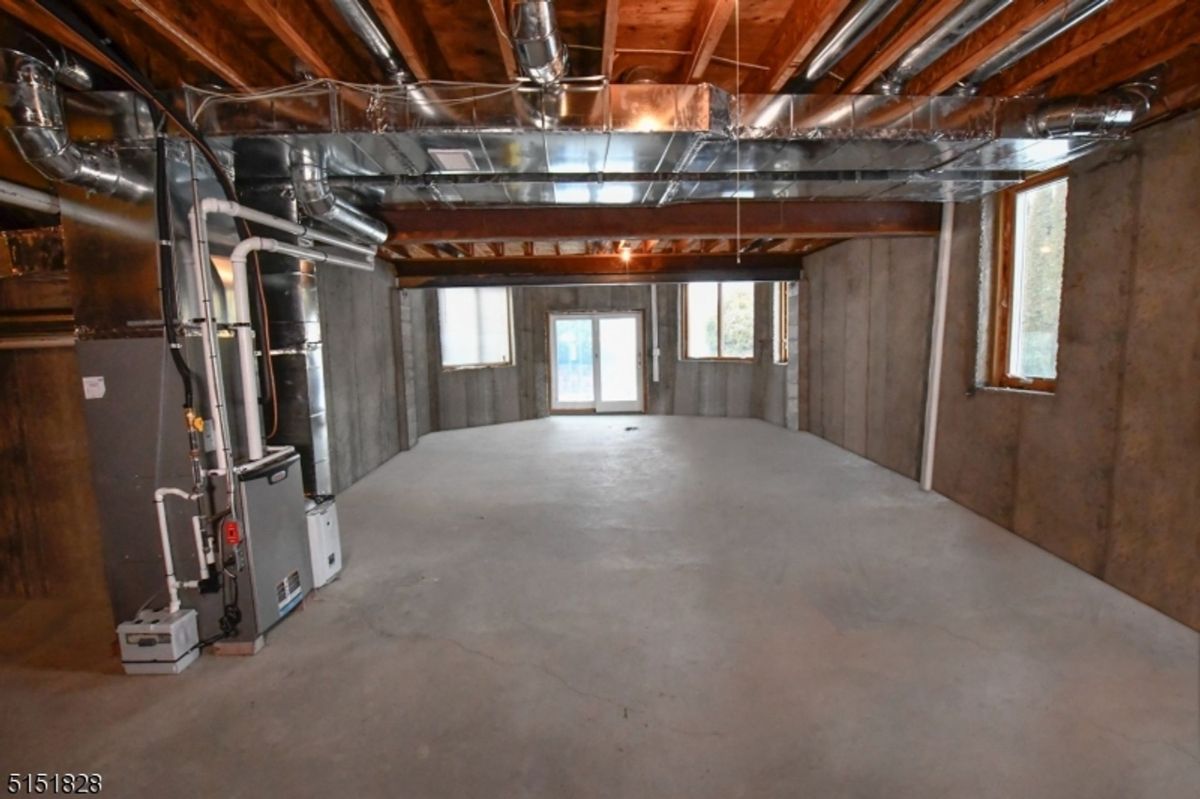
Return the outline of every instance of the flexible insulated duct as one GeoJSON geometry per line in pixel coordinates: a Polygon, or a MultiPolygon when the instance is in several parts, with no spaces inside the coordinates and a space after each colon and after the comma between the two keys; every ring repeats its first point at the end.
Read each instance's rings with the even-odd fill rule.
{"type": "Polygon", "coordinates": [[[28,162],[48,179],[71,184],[104,194],[135,200],[146,197],[152,190],[148,182],[124,169],[116,154],[94,150],[85,150],[72,142],[67,132],[61,100],[55,80],[55,69],[37,58],[16,50],[4,50],[3,55],[5,77],[12,82],[7,102],[12,119],[12,127],[8,130],[18,149],[28,162]]]}
{"type": "Polygon", "coordinates": [[[388,231],[386,225],[336,196],[328,184],[324,168],[318,157],[309,150],[301,148],[291,151],[291,178],[297,201],[307,215],[336,229],[359,241],[381,244],[388,239],[388,231]]]}
{"type": "Polygon", "coordinates": [[[516,58],[524,74],[536,83],[544,87],[557,85],[566,76],[568,68],[568,53],[558,28],[554,3],[550,0],[516,0],[511,9],[510,31],[516,58]]]}

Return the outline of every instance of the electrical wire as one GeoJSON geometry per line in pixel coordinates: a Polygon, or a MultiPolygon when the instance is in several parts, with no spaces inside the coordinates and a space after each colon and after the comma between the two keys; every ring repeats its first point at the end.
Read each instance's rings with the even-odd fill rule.
{"type": "Polygon", "coordinates": [[[168,187],[166,164],[165,118],[160,116],[156,128],[156,179],[155,206],[159,253],[160,287],[165,337],[172,360],[182,382],[184,396],[183,407],[188,410],[194,406],[194,375],[182,352],[178,331],[179,313],[174,268],[173,245],[167,193],[168,187]]]}

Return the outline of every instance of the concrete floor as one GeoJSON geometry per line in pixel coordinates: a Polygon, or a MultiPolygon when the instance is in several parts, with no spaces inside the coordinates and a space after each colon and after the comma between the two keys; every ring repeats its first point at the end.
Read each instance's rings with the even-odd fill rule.
{"type": "MultiPolygon", "coordinates": [[[[921,493],[912,482],[808,435],[787,433],[759,421],[670,417],[563,417],[431,435],[340,498],[346,564],[345,575],[274,632],[265,651],[248,659],[206,657],[179,678],[130,678],[92,671],[32,667],[42,650],[0,650],[0,771],[100,771],[114,796],[694,797],[1188,797],[1200,793],[1200,641],[1194,632],[942,498],[921,493]]],[[[11,631],[27,608],[0,620],[11,631]]]]}

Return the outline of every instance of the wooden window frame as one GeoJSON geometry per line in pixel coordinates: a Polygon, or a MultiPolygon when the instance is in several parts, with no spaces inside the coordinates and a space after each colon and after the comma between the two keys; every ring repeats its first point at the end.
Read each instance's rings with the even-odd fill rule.
{"type": "Polygon", "coordinates": [[[789,282],[781,281],[774,284],[773,303],[773,316],[774,336],[772,344],[773,350],[773,360],[776,365],[786,365],[790,359],[789,302],[789,282]]]}
{"type": "MultiPolygon", "coordinates": [[[[717,298],[717,344],[718,354],[714,356],[692,356],[689,351],[688,342],[689,319],[688,315],[689,305],[687,293],[688,283],[680,285],[679,301],[680,305],[680,341],[683,360],[698,361],[712,361],[742,363],[755,362],[757,353],[757,341],[754,342],[754,352],[749,356],[727,356],[719,354],[723,347],[722,293],[724,283],[742,281],[702,281],[715,283],[718,289],[717,298]]],[[[756,310],[757,296],[752,298],[752,316],[756,310]]]]}
{"type": "Polygon", "coordinates": [[[1012,297],[1015,266],[1015,222],[1016,200],[1019,194],[1046,184],[1068,178],[1068,170],[1064,167],[1042,173],[1019,184],[997,192],[994,256],[990,304],[990,336],[987,366],[987,383],[993,387],[1050,393],[1056,390],[1057,378],[1036,377],[1028,378],[1011,375],[1008,370],[1011,342],[1012,318],[1012,297]]]}

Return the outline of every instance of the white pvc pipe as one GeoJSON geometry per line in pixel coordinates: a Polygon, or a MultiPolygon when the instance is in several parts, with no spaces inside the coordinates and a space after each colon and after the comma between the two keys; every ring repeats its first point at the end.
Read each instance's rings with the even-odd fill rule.
{"type": "MultiPolygon", "coordinates": [[[[164,501],[166,496],[174,496],[190,500],[195,500],[199,498],[200,494],[192,494],[177,488],[166,487],[157,489],[154,496],[164,563],[164,568],[169,597],[169,613],[174,613],[180,609],[179,590],[180,585],[175,576],[175,569],[164,501]]],[[[203,564],[204,558],[203,552],[198,552],[199,559],[203,564]]],[[[196,545],[201,546],[198,536],[196,545]]]]}
{"type": "Polygon", "coordinates": [[[651,372],[652,382],[656,383],[660,382],[660,351],[658,321],[657,294],[657,285],[652,283],[650,287],[650,314],[651,336],[651,372]]]}
{"type": "Polygon", "coordinates": [[[939,406],[948,295],[949,278],[954,218],[954,203],[944,203],[939,241],[931,340],[923,449],[920,480],[921,489],[932,491],[939,406]]]}
{"type": "Polygon", "coordinates": [[[210,214],[217,213],[240,218],[258,224],[295,235],[300,238],[331,245],[347,251],[359,253],[368,258],[373,258],[378,252],[377,246],[359,244],[334,235],[325,233],[242,205],[232,201],[215,198],[206,198],[201,203],[202,214],[206,217],[210,214]]]}
{"type": "Polygon", "coordinates": [[[212,556],[210,551],[206,550],[204,544],[202,528],[202,518],[198,515],[192,516],[192,526],[201,580],[206,580],[210,577],[209,566],[209,561],[212,556]]]}
{"type": "MultiPolygon", "coordinates": [[[[325,243],[363,256],[361,262],[303,248],[289,248],[307,254],[299,256],[359,269],[373,269],[378,247],[358,244],[227,200],[209,197],[200,200],[198,210],[195,206],[188,212],[193,244],[193,272],[202,303],[202,336],[206,389],[212,403],[213,433],[216,445],[217,468],[208,473],[224,475],[228,496],[234,496],[233,474],[228,465],[233,461],[232,446],[227,433],[226,407],[219,351],[216,342],[216,323],[208,271],[209,256],[208,215],[219,214],[236,217],[310,240],[325,243]]],[[[253,417],[247,428],[252,459],[261,458],[261,419],[258,414],[258,384],[250,341],[243,335],[238,338],[239,355],[244,393],[247,386],[253,386],[253,398],[247,398],[245,412],[247,417],[253,417]],[[249,372],[243,351],[249,349],[249,372]]],[[[234,279],[235,304],[246,312],[241,318],[249,325],[249,289],[243,260],[241,281],[234,279]]],[[[291,254],[281,243],[275,241],[275,250],[291,254]]]]}
{"type": "Polygon", "coordinates": [[[253,332],[250,326],[250,312],[248,267],[247,262],[251,253],[257,251],[274,252],[293,257],[358,269],[373,270],[373,262],[343,257],[306,247],[291,245],[270,238],[252,237],[238,242],[230,257],[234,294],[234,308],[233,323],[236,328],[236,338],[242,393],[242,407],[249,460],[256,461],[264,457],[264,445],[259,408],[258,372],[254,353],[253,332]]]}
{"type": "Polygon", "coordinates": [[[201,301],[201,327],[205,385],[210,404],[212,430],[215,443],[217,470],[225,476],[227,493],[231,498],[234,494],[233,480],[228,468],[233,456],[226,431],[224,388],[219,377],[221,373],[220,359],[216,341],[216,321],[212,301],[209,277],[209,252],[207,236],[207,223],[203,213],[197,213],[194,206],[189,212],[193,249],[193,276],[201,301]]]}

